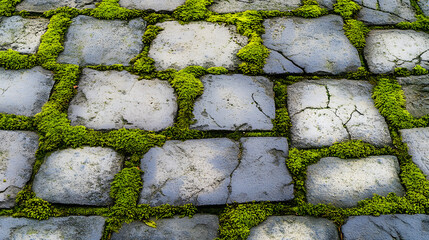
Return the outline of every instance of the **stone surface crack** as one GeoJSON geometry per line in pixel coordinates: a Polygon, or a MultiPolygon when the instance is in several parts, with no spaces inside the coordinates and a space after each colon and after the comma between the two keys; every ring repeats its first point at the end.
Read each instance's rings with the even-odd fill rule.
{"type": "Polygon", "coordinates": [[[269,49],[269,50],[274,51],[278,53],[283,56],[283,57],[289,61],[295,66],[298,68],[299,68],[304,72],[302,73],[306,73],[305,69],[297,64],[292,60],[288,57],[284,55],[281,51],[278,51],[273,49],[269,49]]]}
{"type": "MultiPolygon", "coordinates": [[[[338,118],[343,125],[343,126],[346,131],[348,135],[348,140],[351,140],[351,133],[350,133],[348,128],[346,124],[345,123],[344,124],[342,120],[337,114],[338,109],[335,109],[335,111],[333,111],[334,115],[338,118]]],[[[347,121],[348,122],[350,119],[347,121]]]]}
{"type": "Polygon", "coordinates": [[[242,160],[243,150],[243,145],[241,141],[239,141],[239,149],[238,158],[238,162],[236,166],[231,172],[229,178],[229,182],[227,187],[228,191],[227,199],[225,204],[229,202],[231,194],[232,194],[232,188],[231,183],[232,185],[232,179],[234,172],[238,169],[240,165],[242,160]]]}
{"type": "Polygon", "coordinates": [[[347,124],[351,119],[352,118],[354,113],[356,112],[360,115],[362,116],[365,114],[363,114],[357,110],[357,106],[355,105],[354,104],[355,109],[350,113],[348,120],[344,123],[342,124],[346,125],[347,125],[347,124]]]}
{"type": "Polygon", "coordinates": [[[155,189],[156,190],[152,192],[149,197],[149,201],[152,201],[154,197],[157,193],[159,193],[163,196],[165,196],[165,194],[163,194],[162,189],[163,188],[164,188],[167,183],[167,182],[171,180],[171,178],[167,178],[160,186],[155,189]]]}
{"type": "Polygon", "coordinates": [[[326,108],[329,108],[327,109],[331,108],[329,107],[331,95],[329,91],[329,89],[327,85],[325,85],[325,87],[327,95],[328,101],[327,99],[327,104],[326,108]]]}
{"type": "Polygon", "coordinates": [[[259,103],[255,100],[254,95],[254,93],[252,93],[251,97],[253,101],[256,105],[256,106],[260,112],[264,114],[266,117],[270,119],[270,116],[269,116],[264,112],[259,103]]]}
{"type": "Polygon", "coordinates": [[[0,95],[2,95],[12,86],[8,86],[6,89],[0,88],[0,89],[2,92],[0,95]]]}
{"type": "MultiPolygon", "coordinates": [[[[364,6],[363,7],[376,11],[379,11],[385,13],[390,14],[404,20],[404,21],[408,21],[408,20],[395,13],[386,11],[379,9],[375,9],[370,7],[364,6]]],[[[378,7],[379,5],[377,1],[378,7]]]]}

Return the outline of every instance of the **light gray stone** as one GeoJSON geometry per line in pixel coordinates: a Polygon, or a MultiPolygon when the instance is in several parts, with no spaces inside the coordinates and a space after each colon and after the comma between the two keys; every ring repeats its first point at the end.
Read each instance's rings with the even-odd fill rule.
{"type": "Polygon", "coordinates": [[[366,45],[364,49],[364,54],[368,64],[370,71],[377,74],[394,72],[394,68],[403,67],[412,70],[417,64],[429,70],[429,34],[422,32],[418,32],[411,30],[373,30],[368,35],[366,39],[366,45]]]}
{"type": "Polygon", "coordinates": [[[264,72],[268,74],[274,74],[293,73],[303,73],[303,69],[293,63],[289,60],[284,57],[283,55],[276,51],[270,51],[270,53],[267,59],[266,58],[266,63],[263,69],[264,72]]]}
{"type": "Polygon", "coordinates": [[[124,158],[113,150],[108,148],[96,147],[85,147],[80,149],[65,149],[54,152],[47,157],[35,177],[33,184],[33,190],[36,194],[36,196],[53,203],[88,205],[104,206],[112,203],[112,199],[109,197],[110,189],[110,184],[113,180],[114,176],[120,171],[123,159],[124,158]]]}
{"type": "Polygon", "coordinates": [[[334,4],[337,3],[337,0],[317,0],[318,3],[320,7],[327,8],[329,10],[333,10],[334,8],[334,4]]]}
{"type": "Polygon", "coordinates": [[[429,75],[425,75],[421,76],[414,76],[399,78],[397,78],[398,82],[402,87],[405,96],[406,102],[406,108],[414,117],[419,118],[425,115],[429,114],[429,75]]]}
{"type": "Polygon", "coordinates": [[[275,108],[273,84],[269,79],[259,76],[248,76],[236,74],[232,75],[207,75],[201,78],[204,88],[204,92],[196,101],[193,112],[196,122],[190,128],[201,130],[271,130],[273,127],[272,121],[275,117],[275,108]]]}
{"type": "Polygon", "coordinates": [[[203,22],[193,22],[183,25],[173,21],[166,21],[155,25],[164,28],[157,36],[151,44],[148,56],[154,59],[157,70],[164,70],[169,68],[173,68],[179,70],[189,66],[195,65],[202,66],[206,68],[211,67],[224,67],[228,69],[233,70],[237,67],[240,62],[236,55],[240,49],[247,44],[247,37],[237,34],[235,26],[223,25],[215,23],[203,22]]]}
{"type": "MultiPolygon", "coordinates": [[[[285,59],[290,61],[296,66],[301,69],[306,73],[327,74],[336,74],[353,71],[356,71],[361,65],[357,50],[353,46],[344,34],[342,17],[335,15],[329,15],[314,19],[307,19],[294,17],[282,18],[274,18],[265,20],[263,24],[266,31],[262,36],[265,46],[272,51],[276,51],[285,59]]],[[[281,69],[281,64],[277,66],[271,66],[266,64],[264,68],[277,68],[281,69]]],[[[276,61],[268,61],[271,63],[276,61]]]]}
{"type": "Polygon", "coordinates": [[[140,53],[143,47],[142,37],[147,23],[140,18],[130,20],[129,22],[120,20],[101,20],[88,16],[80,15],[72,20],[72,23],[67,32],[64,45],[64,51],[59,56],[57,60],[61,63],[67,63],[81,65],[107,65],[118,64],[129,65],[129,61],[140,53]]]}
{"type": "Polygon", "coordinates": [[[18,193],[26,184],[30,179],[32,173],[32,169],[35,161],[35,154],[38,147],[38,136],[36,133],[23,131],[0,131],[0,204],[0,208],[10,208],[14,206],[15,200],[18,193]]]}
{"type": "Polygon", "coordinates": [[[99,216],[71,216],[69,217],[50,218],[50,219],[41,221],[33,219],[6,217],[0,217],[0,240],[32,240],[36,239],[53,240],[63,239],[66,240],[97,240],[102,238],[105,219],[99,216]]]}
{"type": "Polygon", "coordinates": [[[23,18],[19,16],[14,16],[10,17],[0,17],[0,50],[5,50],[10,49],[26,54],[35,54],[40,44],[41,38],[43,34],[47,31],[47,27],[49,23],[49,19],[37,18],[32,19],[28,18],[23,18]]]}
{"type": "Polygon", "coordinates": [[[385,196],[392,192],[399,196],[403,196],[405,191],[400,183],[399,174],[400,170],[396,156],[372,156],[367,158],[357,159],[343,159],[332,157],[322,158],[319,162],[308,167],[306,185],[308,202],[315,204],[321,203],[324,204],[331,204],[336,207],[353,207],[360,201],[368,198],[372,198],[374,194],[385,196]]]}
{"type": "Polygon", "coordinates": [[[264,222],[255,227],[250,230],[250,234],[247,240],[276,239],[301,240],[301,239],[312,240],[338,240],[340,239],[338,234],[336,225],[327,219],[310,217],[296,216],[272,216],[267,218],[264,222]]]}
{"type": "Polygon", "coordinates": [[[31,69],[11,70],[5,70],[4,68],[0,68],[0,112],[4,113],[28,116],[32,116],[41,111],[43,105],[48,101],[51,89],[52,89],[54,84],[53,77],[53,73],[40,67],[35,67],[31,69]]]}
{"type": "Polygon", "coordinates": [[[429,0],[420,0],[417,2],[423,12],[426,16],[429,16],[429,0]]]}
{"type": "Polygon", "coordinates": [[[174,10],[181,5],[182,5],[187,1],[185,0],[147,0],[143,1],[139,0],[119,0],[119,2],[120,6],[131,9],[151,9],[157,11],[172,11],[174,10]]]}
{"type": "Polygon", "coordinates": [[[83,125],[89,128],[98,129],[118,129],[123,127],[131,129],[137,128],[154,131],[160,130],[173,125],[177,109],[176,97],[173,89],[168,82],[156,79],[148,80],[138,80],[138,76],[129,73],[125,71],[98,71],[90,69],[84,69],[79,84],[78,93],[72,100],[69,107],[68,115],[72,125],[83,125]]]}
{"type": "Polygon", "coordinates": [[[111,240],[129,240],[134,239],[145,240],[182,239],[193,240],[216,239],[219,223],[218,217],[214,215],[202,214],[197,214],[190,218],[187,217],[183,218],[176,217],[169,219],[154,220],[157,227],[153,228],[149,227],[141,222],[133,222],[129,224],[124,224],[118,233],[113,233],[111,240]]]}
{"type": "Polygon", "coordinates": [[[101,2],[101,0],[24,0],[16,6],[16,10],[19,11],[25,10],[31,12],[44,12],[50,10],[56,9],[60,7],[64,7],[66,6],[79,9],[91,8],[95,8],[95,3],[97,2],[101,2]]]}
{"type": "Polygon", "coordinates": [[[287,1],[279,0],[214,0],[212,5],[209,6],[208,9],[215,12],[220,13],[243,12],[247,10],[270,10],[289,11],[298,8],[302,2],[299,0],[291,0],[287,1]]]}
{"type": "Polygon", "coordinates": [[[371,25],[379,25],[396,24],[403,21],[414,21],[416,20],[414,11],[411,5],[410,0],[352,0],[362,6],[362,8],[359,12],[357,16],[358,20],[362,21],[366,24],[371,25]]]}
{"type": "Polygon", "coordinates": [[[292,124],[291,132],[292,147],[303,148],[326,147],[331,145],[335,142],[339,142],[349,140],[361,140],[370,143],[379,147],[391,145],[391,140],[387,125],[384,119],[375,107],[371,96],[373,86],[366,81],[320,79],[322,80],[307,80],[296,83],[288,87],[288,109],[292,124]]]}
{"type": "Polygon", "coordinates": [[[400,130],[403,142],[407,144],[408,148],[408,153],[412,156],[412,160],[422,171],[426,175],[426,179],[429,180],[429,147],[428,149],[429,143],[429,128],[414,128],[412,129],[404,129],[400,130]]]}
{"type": "Polygon", "coordinates": [[[342,227],[342,232],[345,240],[382,240],[401,239],[405,240],[422,239],[429,239],[429,216],[421,214],[414,215],[396,214],[391,215],[383,215],[375,217],[373,216],[356,216],[350,217],[342,227]]]}

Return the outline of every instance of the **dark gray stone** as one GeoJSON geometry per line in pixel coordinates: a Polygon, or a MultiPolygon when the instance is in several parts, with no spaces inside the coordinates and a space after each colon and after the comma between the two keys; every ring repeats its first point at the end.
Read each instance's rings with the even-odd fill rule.
{"type": "Polygon", "coordinates": [[[412,157],[413,162],[419,167],[426,176],[426,179],[429,180],[429,147],[428,149],[429,143],[429,128],[414,128],[412,129],[404,129],[400,130],[403,142],[407,144],[408,148],[408,152],[412,157]]]}
{"type": "Polygon", "coordinates": [[[301,4],[301,0],[290,0],[286,1],[280,0],[214,0],[212,5],[209,6],[208,9],[215,12],[220,13],[243,12],[249,10],[270,10],[289,11],[298,8],[301,4]]]}
{"type": "Polygon", "coordinates": [[[398,82],[402,87],[405,96],[406,102],[406,108],[415,118],[419,118],[425,115],[429,114],[429,75],[425,75],[421,76],[413,76],[407,77],[397,78],[398,82]]]}
{"type": "Polygon", "coordinates": [[[95,3],[100,2],[102,1],[100,0],[24,0],[16,6],[16,10],[19,11],[25,10],[31,12],[44,12],[50,10],[56,9],[60,7],[64,7],[66,6],[75,8],[80,9],[91,8],[95,8],[95,3]]]}

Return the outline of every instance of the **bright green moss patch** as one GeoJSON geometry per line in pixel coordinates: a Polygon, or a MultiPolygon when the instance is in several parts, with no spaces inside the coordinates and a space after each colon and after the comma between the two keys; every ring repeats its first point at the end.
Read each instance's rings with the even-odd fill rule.
{"type": "Polygon", "coordinates": [[[100,19],[125,19],[125,20],[134,18],[138,17],[141,13],[141,12],[137,10],[133,10],[120,7],[119,3],[119,0],[104,0],[100,3],[99,3],[97,7],[90,12],[90,15],[100,19]]]}
{"type": "Polygon", "coordinates": [[[21,130],[34,131],[36,128],[33,117],[19,116],[12,114],[10,114],[0,113],[0,129],[5,130],[21,130]]]}
{"type": "Polygon", "coordinates": [[[328,10],[320,7],[318,4],[318,2],[314,0],[305,0],[303,1],[304,5],[292,11],[295,16],[297,16],[307,18],[315,18],[328,14],[328,10]]]}
{"type": "Polygon", "coordinates": [[[9,49],[5,51],[0,51],[0,67],[2,67],[6,69],[28,69],[32,68],[37,65],[36,64],[36,56],[32,55],[28,55],[20,54],[19,52],[9,49]]]}
{"type": "Polygon", "coordinates": [[[210,74],[216,75],[227,74],[228,72],[228,70],[226,68],[222,67],[211,67],[207,69],[207,73],[210,74]]]}
{"type": "Polygon", "coordinates": [[[35,193],[31,189],[28,185],[23,190],[19,192],[16,201],[16,212],[12,215],[15,217],[23,217],[32,218],[40,220],[44,220],[54,215],[54,210],[50,203],[42,199],[36,197],[35,193]]]}
{"type": "Polygon", "coordinates": [[[273,132],[274,132],[278,135],[283,136],[287,136],[288,133],[291,126],[291,123],[286,104],[287,102],[287,85],[283,84],[279,82],[276,82],[274,86],[275,98],[276,113],[275,118],[276,119],[272,120],[274,126],[273,128],[273,132]]]}
{"type": "Polygon", "coordinates": [[[412,73],[414,74],[412,75],[424,75],[429,73],[429,71],[428,70],[424,68],[419,65],[416,65],[413,69],[412,73]]]}
{"type": "Polygon", "coordinates": [[[345,19],[349,19],[361,9],[361,6],[351,0],[337,0],[337,3],[334,4],[334,12],[338,13],[339,14],[345,19]]]}
{"type": "Polygon", "coordinates": [[[411,75],[411,71],[410,71],[406,68],[395,68],[395,70],[394,71],[396,76],[405,77],[409,76],[411,75]]]}
{"type": "Polygon", "coordinates": [[[347,76],[348,79],[354,79],[367,80],[371,73],[367,71],[364,67],[359,67],[357,71],[355,72],[348,73],[347,76]]]}
{"type": "Polygon", "coordinates": [[[269,50],[262,44],[262,39],[259,37],[253,37],[248,45],[238,51],[237,56],[245,62],[239,65],[239,69],[244,73],[250,75],[255,75],[261,73],[264,66],[266,62],[266,58],[267,58],[269,54],[269,50]]]}
{"type": "Polygon", "coordinates": [[[173,17],[181,21],[186,22],[192,21],[203,20],[212,14],[211,13],[207,8],[207,6],[208,6],[214,2],[211,0],[187,0],[184,5],[179,6],[173,13],[173,17]]]}
{"type": "Polygon", "coordinates": [[[350,41],[356,48],[361,49],[365,47],[366,41],[365,39],[366,35],[370,32],[369,28],[364,25],[363,22],[357,20],[351,19],[345,21],[343,28],[345,32],[345,34],[350,41]]]}
{"type": "Polygon", "coordinates": [[[23,0],[0,0],[0,16],[12,16],[15,11],[15,7],[18,3],[22,1],[23,0]]]}
{"type": "Polygon", "coordinates": [[[151,13],[147,15],[142,18],[147,22],[147,24],[151,25],[155,24],[159,22],[162,22],[169,18],[171,18],[171,16],[167,14],[165,14],[151,13]]]}
{"type": "Polygon", "coordinates": [[[396,25],[398,27],[402,29],[407,29],[420,30],[428,32],[429,30],[429,17],[425,16],[422,13],[421,15],[417,15],[417,20],[414,22],[401,22],[396,25]]]}
{"type": "Polygon", "coordinates": [[[155,25],[150,25],[148,26],[147,26],[146,30],[143,36],[143,42],[145,45],[149,45],[163,29],[163,28],[160,27],[155,25]]]}

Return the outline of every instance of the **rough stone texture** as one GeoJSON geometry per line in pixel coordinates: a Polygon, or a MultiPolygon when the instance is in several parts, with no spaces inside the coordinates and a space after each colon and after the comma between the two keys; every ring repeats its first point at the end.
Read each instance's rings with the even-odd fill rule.
{"type": "Polygon", "coordinates": [[[58,56],[58,62],[82,65],[107,65],[118,64],[129,65],[129,61],[140,53],[143,47],[142,38],[147,23],[140,18],[134,19],[128,22],[119,20],[100,20],[92,17],[80,15],[72,20],[72,23],[67,32],[64,45],[65,50],[58,56]]]}
{"type": "Polygon", "coordinates": [[[119,2],[120,6],[131,9],[151,9],[157,11],[162,11],[160,10],[168,11],[172,11],[174,10],[181,5],[182,5],[187,1],[185,0],[147,0],[143,1],[139,0],[119,0],[119,2]]]}
{"type": "Polygon", "coordinates": [[[404,196],[404,190],[400,183],[399,174],[400,170],[396,156],[372,156],[367,158],[357,159],[342,159],[334,157],[323,158],[317,163],[309,166],[307,170],[307,178],[306,185],[308,202],[315,204],[321,203],[324,204],[331,204],[337,207],[352,207],[356,205],[358,201],[373,197],[373,194],[384,196],[391,192],[395,193],[399,196],[404,196]]]}
{"type": "Polygon", "coordinates": [[[26,184],[30,179],[32,172],[33,165],[35,161],[35,154],[38,147],[38,136],[36,133],[23,131],[0,131],[0,204],[0,208],[10,208],[14,206],[15,201],[17,194],[26,184]]]}
{"type": "Polygon", "coordinates": [[[429,181],[429,147],[428,149],[429,143],[429,128],[415,128],[413,129],[404,129],[400,130],[403,142],[406,143],[409,149],[408,152],[412,157],[413,162],[419,167],[426,176],[429,181]]]}
{"type": "Polygon", "coordinates": [[[356,216],[350,217],[342,227],[342,229],[344,240],[378,240],[405,239],[409,240],[416,239],[429,239],[429,216],[421,214],[413,215],[395,214],[393,215],[383,215],[375,217],[373,216],[356,216]]]}
{"type": "Polygon", "coordinates": [[[41,111],[42,107],[48,100],[52,88],[54,84],[53,77],[53,73],[40,67],[35,67],[31,69],[13,70],[5,70],[4,68],[0,68],[0,112],[4,113],[28,116],[32,116],[41,111]]]}
{"type": "Polygon", "coordinates": [[[33,219],[6,217],[0,217],[0,240],[18,239],[23,240],[43,239],[46,240],[56,240],[60,239],[69,240],[90,240],[101,239],[103,232],[105,218],[98,216],[72,216],[68,217],[50,218],[51,219],[41,221],[33,219]]]}
{"type": "Polygon", "coordinates": [[[129,224],[124,224],[118,233],[113,233],[111,240],[129,240],[133,239],[146,240],[175,239],[200,240],[207,239],[215,239],[217,236],[219,221],[217,216],[205,214],[197,214],[190,218],[187,217],[183,218],[176,217],[169,219],[165,219],[155,220],[157,227],[153,228],[149,227],[141,222],[133,222],[129,224]]]}
{"type": "Polygon", "coordinates": [[[336,225],[327,219],[310,217],[294,216],[272,216],[267,218],[264,222],[255,227],[250,230],[250,234],[247,240],[276,239],[301,240],[301,239],[312,240],[339,240],[339,237],[336,225]]]}
{"type": "Polygon", "coordinates": [[[98,71],[90,69],[84,69],[80,82],[77,95],[72,100],[68,112],[72,125],[83,125],[87,127],[96,129],[129,128],[141,128],[147,130],[157,131],[173,125],[177,109],[176,97],[173,89],[167,81],[162,81],[157,79],[147,80],[138,80],[138,76],[129,73],[125,71],[98,71]]]}
{"type": "Polygon", "coordinates": [[[10,49],[26,54],[35,54],[40,44],[41,36],[46,32],[49,21],[48,19],[38,18],[35,19],[23,18],[19,16],[14,16],[10,17],[0,17],[0,51],[10,49]]]}
{"type": "Polygon", "coordinates": [[[375,107],[371,96],[373,86],[366,81],[320,79],[322,80],[307,80],[296,83],[288,87],[288,108],[292,123],[291,132],[292,147],[303,148],[325,147],[331,145],[335,142],[339,142],[349,140],[361,140],[380,147],[387,145],[391,145],[391,140],[387,125],[384,119],[375,107]]]}
{"type": "Polygon", "coordinates": [[[80,149],[65,149],[54,152],[46,158],[39,171],[36,175],[33,184],[33,190],[36,194],[36,196],[53,203],[89,205],[107,205],[113,203],[109,196],[110,190],[110,185],[115,175],[120,171],[122,163],[123,157],[111,149],[99,147],[85,147],[80,149]]]}
{"type": "Polygon", "coordinates": [[[22,2],[17,5],[16,10],[19,11],[25,10],[31,12],[44,12],[50,10],[56,9],[60,7],[64,7],[66,6],[75,8],[79,9],[90,8],[95,8],[95,3],[97,2],[101,2],[101,0],[23,0],[22,2]]]}
{"type": "Polygon", "coordinates": [[[364,49],[364,54],[368,64],[370,71],[377,74],[394,72],[394,69],[398,67],[404,67],[410,70],[417,65],[420,65],[429,70],[429,34],[422,32],[418,32],[411,30],[373,30],[368,35],[366,41],[366,45],[364,49]]]}
{"type": "Polygon", "coordinates": [[[206,68],[210,67],[221,66],[231,70],[235,69],[238,65],[240,61],[236,55],[240,49],[247,44],[247,37],[237,34],[235,26],[222,25],[214,23],[204,22],[193,22],[183,25],[173,21],[162,22],[156,25],[165,29],[157,35],[152,43],[148,56],[154,59],[157,70],[164,70],[169,68],[173,68],[179,70],[192,65],[202,66],[206,68]]]}
{"type": "Polygon", "coordinates": [[[197,122],[191,125],[191,128],[201,130],[271,130],[273,127],[271,120],[275,118],[275,108],[273,84],[270,80],[264,77],[256,76],[248,76],[235,74],[233,75],[207,75],[201,78],[204,88],[204,92],[196,101],[193,113],[197,122]]]}
{"type": "MultiPolygon", "coordinates": [[[[327,74],[337,74],[352,71],[356,71],[361,65],[358,53],[344,34],[343,27],[343,21],[341,17],[336,15],[329,15],[314,19],[307,19],[294,17],[266,19],[263,24],[266,31],[262,36],[265,46],[269,49],[277,52],[284,57],[281,60],[279,54],[275,58],[278,60],[269,59],[267,64],[278,62],[288,65],[291,63],[306,73],[327,74]]],[[[283,73],[280,66],[271,66],[266,64],[265,68],[272,68],[279,69],[278,73],[283,73]]],[[[291,68],[284,72],[297,72],[296,68],[291,68]]]]}
{"type": "Polygon", "coordinates": [[[267,59],[266,58],[266,63],[263,69],[264,72],[268,74],[274,74],[293,73],[303,73],[303,69],[295,65],[290,60],[286,59],[283,55],[276,51],[270,51],[270,53],[267,59]]]}
{"type": "Polygon", "coordinates": [[[212,5],[208,7],[209,10],[220,13],[243,12],[247,10],[272,10],[287,11],[295,9],[299,7],[302,1],[298,0],[291,0],[287,1],[279,0],[214,0],[212,5]]]}
{"type": "Polygon", "coordinates": [[[419,118],[429,113],[429,75],[425,75],[421,76],[413,76],[400,78],[396,78],[401,86],[405,96],[406,102],[406,108],[414,117],[419,118]]]}
{"type": "Polygon", "coordinates": [[[414,21],[416,20],[414,11],[409,0],[352,0],[362,6],[362,8],[359,12],[357,16],[358,20],[362,21],[366,24],[373,25],[379,25],[396,24],[403,21],[414,21]]]}
{"type": "Polygon", "coordinates": [[[429,16],[429,0],[420,0],[417,2],[423,12],[426,16],[429,16]]]}
{"type": "Polygon", "coordinates": [[[320,7],[327,8],[329,10],[333,10],[334,8],[334,4],[337,3],[337,0],[317,0],[318,3],[320,7]]]}

